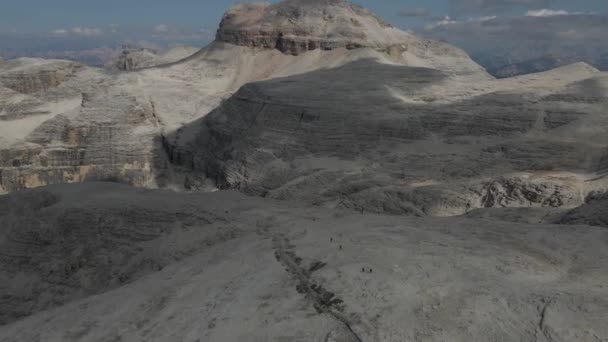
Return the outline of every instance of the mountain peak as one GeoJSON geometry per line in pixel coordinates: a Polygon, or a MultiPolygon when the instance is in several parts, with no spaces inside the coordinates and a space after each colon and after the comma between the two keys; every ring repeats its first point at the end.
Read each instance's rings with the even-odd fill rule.
{"type": "Polygon", "coordinates": [[[283,52],[296,55],[306,51],[318,49],[331,50],[338,48],[383,47],[406,42],[411,38],[410,34],[396,29],[368,10],[344,0],[287,0],[276,4],[262,3],[239,4],[233,7],[225,13],[218,30],[216,40],[222,42],[257,48],[277,49],[283,52]]]}

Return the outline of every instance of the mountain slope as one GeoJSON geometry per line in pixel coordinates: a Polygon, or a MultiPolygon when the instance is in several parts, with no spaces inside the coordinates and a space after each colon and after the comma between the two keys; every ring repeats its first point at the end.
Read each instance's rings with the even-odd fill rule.
{"type": "Polygon", "coordinates": [[[608,259],[606,229],[581,226],[528,225],[456,218],[406,218],[326,210],[244,196],[235,192],[185,194],[137,189],[115,184],[92,183],[80,185],[61,185],[0,197],[0,220],[18,224],[2,226],[2,249],[7,255],[0,260],[4,289],[0,309],[6,322],[6,313],[34,314],[0,328],[0,341],[104,341],[111,340],[152,341],[182,340],[187,341],[372,341],[417,340],[514,341],[544,339],[590,341],[608,338],[605,321],[608,308],[606,282],[608,259]],[[37,230],[27,222],[40,218],[37,230]],[[67,302],[52,310],[37,311],[67,302]]]}
{"type": "Polygon", "coordinates": [[[198,130],[196,138],[184,147],[166,146],[172,161],[211,178],[222,188],[237,188],[250,194],[281,199],[296,199],[332,207],[347,207],[367,211],[422,215],[450,215],[461,214],[473,208],[500,206],[539,206],[572,207],[582,204],[586,192],[606,189],[606,180],[587,182],[599,170],[608,145],[603,129],[608,123],[603,110],[608,102],[605,75],[582,63],[545,73],[506,80],[477,82],[475,88],[466,88],[464,82],[440,70],[386,64],[370,59],[357,61],[332,69],[248,84],[204,119],[192,125],[189,130],[198,130]]]}
{"type": "MultiPolygon", "coordinates": [[[[35,112],[44,111],[48,115],[31,118],[12,115],[5,140],[0,153],[1,191],[12,191],[39,185],[101,179],[117,179],[127,183],[145,187],[172,186],[183,187],[185,176],[173,169],[162,149],[163,139],[178,147],[190,139],[189,125],[207,114],[243,85],[249,82],[304,73],[325,68],[337,67],[356,60],[374,58],[384,63],[439,69],[451,78],[474,81],[492,79],[461,50],[442,43],[421,39],[386,25],[369,12],[344,1],[289,1],[272,6],[252,5],[261,12],[243,11],[243,4],[228,12],[218,35],[218,40],[195,54],[178,62],[135,72],[118,74],[86,67],[68,82],[54,85],[53,90],[37,87],[29,89],[31,74],[36,74],[37,66],[22,66],[26,76],[11,78],[12,73],[4,67],[0,71],[0,86],[18,90],[18,94],[2,91],[0,101],[11,103],[18,101],[34,102],[33,107],[53,106],[53,110],[31,110],[35,112]],[[280,47],[261,47],[224,41],[222,33],[230,27],[236,28],[233,33],[248,38],[248,30],[257,25],[276,25],[274,33],[284,31],[281,23],[292,22],[294,11],[299,13],[294,25],[285,30],[300,35],[300,28],[323,27],[321,31],[307,31],[299,38],[327,41],[340,32],[340,41],[357,38],[357,49],[341,44],[303,51],[295,56],[283,53],[280,47]],[[55,139],[40,141],[40,132],[55,139]],[[315,15],[321,10],[329,14],[321,19],[315,15]],[[122,100],[114,101],[114,95],[122,100]]],[[[49,73],[60,73],[64,66],[49,63],[49,73]]]]}

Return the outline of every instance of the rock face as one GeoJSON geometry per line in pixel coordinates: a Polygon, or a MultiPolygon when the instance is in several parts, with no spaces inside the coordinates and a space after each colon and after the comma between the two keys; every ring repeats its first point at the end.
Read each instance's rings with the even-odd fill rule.
{"type": "Polygon", "coordinates": [[[113,66],[119,70],[126,71],[130,71],[154,65],[154,61],[157,56],[157,52],[147,49],[143,48],[131,47],[127,46],[123,47],[123,51],[116,61],[113,66]]]}
{"type": "Polygon", "coordinates": [[[0,151],[0,163],[2,186],[6,192],[48,184],[100,180],[120,180],[127,183],[144,185],[154,182],[153,168],[155,147],[154,138],[158,124],[152,103],[140,103],[133,97],[127,94],[115,93],[85,93],[80,107],[73,117],[58,115],[46,121],[28,135],[27,140],[29,144],[0,151]],[[133,139],[133,131],[138,131],[139,141],[133,139]]]}
{"type": "Polygon", "coordinates": [[[306,207],[227,192],[185,194],[165,191],[135,189],[105,182],[73,185],[58,185],[0,197],[0,295],[0,319],[0,341],[197,341],[375,341],[384,342],[423,339],[431,341],[530,341],[534,340],[575,341],[604,340],[608,338],[607,316],[608,229],[584,226],[536,225],[456,218],[415,218],[360,214],[355,212],[306,207]]]}
{"type": "Polygon", "coordinates": [[[35,66],[25,65],[18,65],[2,73],[0,77],[0,83],[5,87],[23,94],[30,94],[49,90],[57,87],[69,78],[74,76],[83,66],[75,63],[64,61],[56,61],[43,63],[35,66]]]}
{"type": "Polygon", "coordinates": [[[605,127],[608,123],[603,111],[608,99],[605,76],[582,64],[531,78],[478,83],[483,93],[463,98],[449,89],[460,89],[452,77],[438,70],[381,64],[368,60],[356,62],[331,70],[316,71],[303,75],[249,84],[201,121],[198,137],[192,145],[172,160],[188,160],[194,169],[203,172],[222,188],[237,188],[249,194],[281,199],[296,199],[329,206],[347,207],[367,211],[422,215],[457,215],[475,208],[513,206],[573,207],[582,204],[585,194],[595,188],[605,189],[605,180],[584,181],[595,177],[586,175],[598,172],[608,142],[603,132],[593,127],[605,127]],[[567,75],[559,86],[555,83],[544,89],[540,86],[559,74],[567,75]]]}
{"type": "Polygon", "coordinates": [[[159,52],[146,48],[134,46],[124,46],[122,52],[114,62],[110,63],[109,68],[124,71],[132,71],[140,69],[153,67],[167,64],[177,62],[194,54],[200,50],[200,49],[188,46],[178,46],[163,52],[159,52]]]}
{"type": "Polygon", "coordinates": [[[582,224],[605,227],[608,228],[608,192],[603,193],[601,192],[595,192],[588,195],[585,201],[585,204],[579,207],[569,211],[552,221],[555,223],[564,224],[582,224]]]}
{"type": "Polygon", "coordinates": [[[100,71],[72,63],[60,61],[28,60],[9,61],[0,71],[0,93],[5,95],[0,101],[2,126],[0,130],[6,142],[0,140],[0,192],[7,192],[49,184],[93,180],[120,180],[134,184],[146,185],[154,181],[152,166],[154,162],[155,140],[159,125],[150,99],[138,98],[125,89],[106,85],[111,80],[100,71]]]}
{"type": "Polygon", "coordinates": [[[338,48],[354,48],[379,44],[386,45],[402,43],[404,38],[408,36],[403,33],[401,42],[395,37],[389,37],[388,32],[402,34],[363,8],[342,0],[324,0],[304,1],[290,0],[273,5],[266,3],[243,4],[235,6],[224,15],[217,34],[217,40],[224,42],[252,47],[277,49],[285,53],[297,54],[316,49],[330,50],[338,48]],[[380,41],[372,41],[368,39],[369,30],[379,34],[380,41]]]}
{"type": "Polygon", "coordinates": [[[437,53],[465,55],[463,52],[448,45],[433,41],[426,41],[392,27],[369,11],[346,0],[288,0],[276,4],[258,3],[236,5],[224,14],[215,40],[254,48],[277,49],[284,53],[298,55],[310,50],[332,50],[340,48],[352,49],[366,47],[377,49],[398,55],[409,50],[416,51],[425,50],[429,54],[437,53]]]}

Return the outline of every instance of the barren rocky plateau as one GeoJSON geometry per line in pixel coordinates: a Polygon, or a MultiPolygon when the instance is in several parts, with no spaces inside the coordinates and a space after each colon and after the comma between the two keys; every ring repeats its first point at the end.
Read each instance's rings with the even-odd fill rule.
{"type": "Polygon", "coordinates": [[[240,4],[225,12],[214,42],[202,49],[179,48],[162,55],[143,49],[127,49],[110,68],[94,68],[68,61],[25,58],[0,62],[0,281],[0,341],[604,341],[608,341],[608,75],[582,62],[535,74],[496,80],[457,47],[420,38],[391,26],[366,9],[344,0],[288,0],[274,4],[240,4]]]}

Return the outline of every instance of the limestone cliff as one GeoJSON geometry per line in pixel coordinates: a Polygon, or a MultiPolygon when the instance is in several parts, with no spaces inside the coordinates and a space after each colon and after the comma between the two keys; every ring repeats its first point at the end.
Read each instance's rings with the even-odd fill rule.
{"type": "Polygon", "coordinates": [[[13,64],[11,68],[4,67],[8,69],[0,74],[0,83],[5,87],[23,94],[30,94],[43,91],[47,91],[58,86],[78,72],[83,66],[76,63],[64,61],[51,62],[41,63],[35,66],[28,63],[20,66],[19,62],[13,64]]]}
{"type": "Polygon", "coordinates": [[[608,142],[603,130],[608,124],[604,111],[608,102],[605,76],[583,64],[534,77],[478,83],[483,93],[463,98],[456,90],[461,86],[440,70],[381,64],[369,60],[356,62],[337,68],[246,85],[202,121],[198,137],[188,150],[168,150],[173,160],[186,160],[197,170],[202,170],[223,188],[236,188],[251,194],[280,199],[295,199],[331,206],[355,208],[367,211],[422,215],[456,215],[479,207],[514,207],[527,206],[572,207],[582,204],[586,193],[595,189],[606,189],[606,181],[602,179],[584,181],[599,170],[608,142]],[[549,82],[556,75],[561,75],[563,84],[549,82]]]}
{"type": "Polygon", "coordinates": [[[158,124],[151,102],[142,103],[132,96],[117,92],[85,93],[80,106],[75,112],[68,116],[60,114],[44,122],[27,136],[26,143],[0,150],[0,183],[6,192],[49,184],[103,180],[119,181],[142,186],[150,185],[154,182],[153,169],[155,145],[158,124]],[[133,132],[137,132],[136,139],[133,132]]]}
{"type": "Polygon", "coordinates": [[[431,54],[436,53],[456,55],[465,55],[462,51],[446,44],[421,39],[398,29],[386,23],[371,12],[346,0],[288,0],[276,4],[262,3],[249,3],[236,5],[225,13],[217,32],[216,41],[256,48],[269,49],[276,49],[284,53],[296,55],[316,49],[329,50],[341,48],[352,49],[366,47],[378,49],[391,54],[399,54],[409,50],[416,51],[424,50],[431,54]]]}
{"type": "Polygon", "coordinates": [[[112,66],[113,67],[119,70],[126,71],[136,70],[137,69],[154,65],[154,61],[157,57],[156,52],[148,49],[125,46],[122,52],[112,66]]]}

